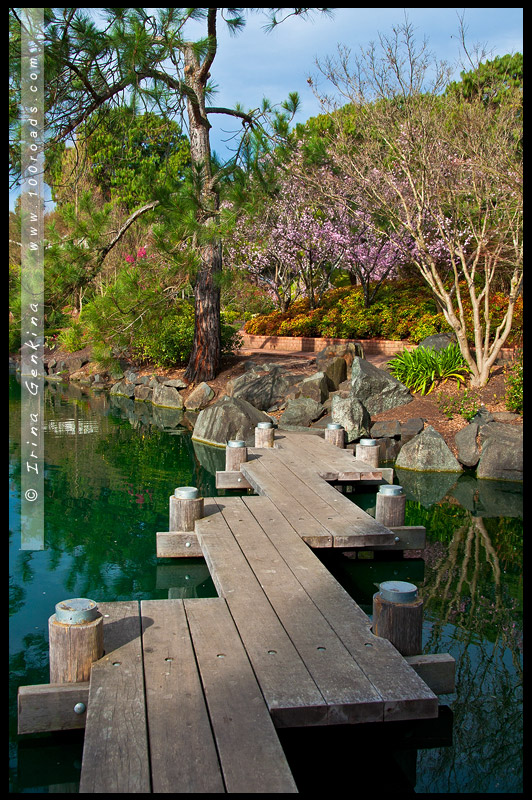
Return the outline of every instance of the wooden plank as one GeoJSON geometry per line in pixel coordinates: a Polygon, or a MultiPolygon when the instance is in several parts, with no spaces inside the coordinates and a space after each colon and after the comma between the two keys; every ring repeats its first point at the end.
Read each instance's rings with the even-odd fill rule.
{"type": "Polygon", "coordinates": [[[242,466],[248,479],[253,482],[250,476],[254,474],[257,485],[262,481],[263,494],[268,495],[283,512],[288,508],[287,518],[292,525],[293,510],[294,504],[300,500],[311,516],[333,536],[333,547],[344,547],[378,544],[393,544],[395,537],[390,531],[337,491],[321,478],[317,474],[313,467],[301,461],[295,453],[288,449],[265,455],[259,462],[253,462],[242,466]],[[264,485],[266,470],[271,476],[270,481],[264,485]],[[262,474],[258,474],[259,464],[262,468],[262,474]]]}
{"type": "Polygon", "coordinates": [[[295,433],[289,433],[282,439],[278,440],[279,449],[288,449],[299,454],[302,459],[307,456],[320,476],[326,480],[356,481],[361,480],[377,480],[382,479],[382,472],[380,468],[376,468],[354,457],[353,451],[336,447],[320,437],[312,437],[295,433]]]}
{"type": "Polygon", "coordinates": [[[156,554],[158,558],[162,558],[166,557],[171,558],[196,557],[201,557],[203,554],[194,532],[169,531],[171,532],[156,532],[156,554]]]}
{"type": "Polygon", "coordinates": [[[18,690],[18,734],[27,734],[65,730],[81,729],[85,727],[86,712],[81,714],[74,713],[74,706],[78,703],[88,704],[89,681],[69,684],[47,684],[24,686],[20,686],[18,690]]]}
{"type": "Polygon", "coordinates": [[[238,633],[225,603],[218,598],[184,600],[186,612],[205,693],[226,787],[227,793],[297,793],[297,789],[263,697],[238,633]]]}
{"type": "Polygon", "coordinates": [[[225,789],[196,662],[182,600],[149,600],[141,602],[142,630],[146,700],[153,793],[224,793],[225,789]]]}
{"type": "Polygon", "coordinates": [[[387,550],[413,550],[424,549],[426,545],[426,528],[423,526],[394,526],[389,529],[399,540],[392,545],[382,545],[365,546],[356,548],[360,550],[370,550],[374,551],[387,550]]]}
{"type": "Polygon", "coordinates": [[[137,601],[97,604],[107,621],[104,627],[104,646],[108,653],[92,666],[79,793],[149,793],[151,789],[150,782],[143,675],[140,619],[137,601]]]}
{"type": "Polygon", "coordinates": [[[371,621],[290,527],[280,512],[262,497],[243,497],[243,501],[266,531],[269,537],[345,646],[357,662],[383,700],[383,721],[390,720],[432,718],[438,715],[438,701],[436,696],[388,641],[374,636],[371,630],[371,621]]]}
{"type": "Polygon", "coordinates": [[[288,493],[283,485],[278,479],[266,466],[266,460],[258,459],[241,464],[243,473],[256,492],[261,495],[267,495],[283,513],[291,525],[308,545],[312,547],[332,547],[333,538],[330,532],[320,523],[311,514],[296,497],[288,493]]]}
{"type": "Polygon", "coordinates": [[[217,504],[224,502],[224,498],[205,498],[206,517],[196,522],[196,532],[218,594],[225,598],[239,631],[268,706],[277,726],[289,726],[323,724],[327,717],[327,704],[268,600],[223,517],[217,504]]]}
{"type": "Polygon", "coordinates": [[[251,489],[252,487],[243,475],[240,470],[236,471],[227,470],[225,471],[216,471],[216,489],[251,489]]]}
{"type": "Polygon", "coordinates": [[[455,670],[456,666],[455,659],[449,654],[433,654],[410,656],[404,659],[416,672],[431,689],[436,695],[453,693],[455,690],[455,670]]]}
{"type": "Polygon", "coordinates": [[[382,719],[382,700],[351,656],[251,513],[240,498],[225,498],[220,503],[223,515],[267,597],[317,685],[328,704],[327,724],[352,723],[382,719]]]}

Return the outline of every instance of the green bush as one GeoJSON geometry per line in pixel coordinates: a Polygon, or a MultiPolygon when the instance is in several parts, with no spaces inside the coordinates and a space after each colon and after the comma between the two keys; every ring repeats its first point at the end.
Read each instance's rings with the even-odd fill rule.
{"type": "Polygon", "coordinates": [[[516,413],[523,414],[523,355],[521,351],[516,360],[512,366],[510,373],[507,378],[506,393],[505,402],[507,410],[516,413]]]}
{"type": "MultiPolygon", "coordinates": [[[[142,362],[149,362],[158,367],[167,368],[187,364],[192,351],[194,335],[194,311],[192,306],[183,304],[180,308],[178,313],[166,316],[155,324],[143,326],[135,336],[131,349],[133,356],[142,362]]],[[[234,327],[222,322],[221,327],[222,355],[233,352],[241,346],[241,338],[234,327]]]]}
{"type": "Polygon", "coordinates": [[[450,379],[456,380],[458,385],[465,380],[470,371],[461,353],[458,345],[452,344],[439,352],[431,348],[419,347],[412,351],[405,350],[396,356],[388,362],[388,368],[391,374],[414,392],[419,392],[423,395],[430,393],[438,383],[444,383],[450,379]]]}
{"type": "Polygon", "coordinates": [[[79,320],[71,320],[69,326],[63,330],[61,332],[58,337],[58,341],[61,347],[68,352],[72,353],[82,349],[87,344],[86,331],[81,321],[79,320]]]}

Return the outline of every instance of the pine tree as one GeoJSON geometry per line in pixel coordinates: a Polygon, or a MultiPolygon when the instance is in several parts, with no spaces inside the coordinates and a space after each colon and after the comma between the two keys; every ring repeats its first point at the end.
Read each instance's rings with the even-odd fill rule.
{"type": "MultiPolygon", "coordinates": [[[[210,76],[218,45],[217,25],[220,17],[233,33],[238,33],[245,25],[244,9],[198,8],[188,9],[168,8],[156,9],[153,17],[143,8],[99,8],[99,20],[88,14],[87,9],[55,8],[45,10],[46,95],[45,99],[50,143],[66,142],[95,112],[106,114],[111,106],[143,104],[147,110],[154,110],[171,120],[181,116],[187,120],[190,143],[195,228],[191,237],[195,250],[197,269],[194,279],[195,301],[195,335],[193,352],[185,375],[190,382],[212,379],[219,369],[220,347],[220,300],[219,277],[222,267],[222,251],[218,228],[220,175],[214,170],[211,155],[209,114],[228,114],[241,119],[245,135],[261,124],[268,106],[254,112],[209,106],[210,76]],[[189,41],[185,36],[185,28],[188,21],[204,22],[206,29],[206,36],[198,41],[189,41]]],[[[270,31],[284,20],[278,14],[306,16],[314,9],[261,9],[268,17],[270,31]]],[[[294,111],[296,103],[293,97],[285,109],[294,111]]],[[[109,250],[105,248],[99,254],[100,262],[109,250]]],[[[10,9],[11,19],[16,18],[16,9],[10,9]]],[[[315,9],[324,13],[329,9],[315,9]]]]}

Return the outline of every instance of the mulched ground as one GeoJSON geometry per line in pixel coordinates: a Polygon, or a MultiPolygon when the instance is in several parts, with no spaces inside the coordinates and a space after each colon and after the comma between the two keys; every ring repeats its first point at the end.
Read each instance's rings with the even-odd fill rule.
{"type": "MultiPolygon", "coordinates": [[[[414,400],[407,404],[371,417],[372,421],[391,420],[405,421],[411,418],[421,417],[441,434],[452,451],[456,454],[454,439],[455,434],[468,424],[457,407],[464,398],[464,387],[458,387],[453,381],[438,386],[427,396],[414,395],[414,400]],[[444,411],[450,408],[454,401],[455,411],[451,419],[444,411]]],[[[304,377],[316,371],[315,358],[313,353],[302,352],[242,350],[237,356],[231,356],[224,361],[220,373],[209,384],[215,392],[214,402],[225,394],[225,386],[230,379],[244,372],[249,361],[259,364],[266,363],[279,363],[304,377]]],[[[505,399],[507,369],[503,366],[498,366],[493,369],[488,386],[475,390],[468,388],[469,406],[473,403],[479,408],[482,404],[489,412],[506,412],[505,399]]],[[[157,369],[149,366],[138,369],[140,375],[150,375],[155,374],[169,378],[183,377],[184,369],[157,369]]],[[[75,353],[69,353],[56,350],[44,354],[55,358],[58,362],[62,360],[68,361],[81,356],[90,357],[90,347],[75,353]]],[[[384,369],[389,357],[381,356],[368,356],[367,360],[384,369]]],[[[522,415],[508,421],[509,424],[522,425],[522,415]]],[[[184,398],[192,390],[192,386],[183,392],[184,398]]],[[[84,370],[88,373],[93,367],[87,364],[84,370]]]]}

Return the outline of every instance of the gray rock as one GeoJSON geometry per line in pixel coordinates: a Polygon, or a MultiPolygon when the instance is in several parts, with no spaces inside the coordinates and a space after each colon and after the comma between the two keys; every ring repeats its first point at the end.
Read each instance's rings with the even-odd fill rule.
{"type": "Polygon", "coordinates": [[[228,440],[245,440],[247,446],[254,446],[254,431],[258,422],[272,422],[270,417],[242,398],[225,396],[219,401],[200,411],[195,424],[192,436],[195,440],[215,445],[224,446],[228,440]]]}
{"type": "Polygon", "coordinates": [[[351,390],[353,394],[366,408],[371,416],[411,402],[414,398],[408,389],[399,381],[384,370],[380,369],[364,359],[356,357],[353,361],[351,373],[351,390]]]}
{"type": "Polygon", "coordinates": [[[259,410],[267,410],[284,401],[293,386],[300,381],[301,376],[287,371],[278,365],[264,365],[259,369],[253,369],[229,381],[226,387],[227,394],[232,397],[245,400],[259,410]],[[269,367],[264,370],[264,366],[269,367]]]}
{"type": "Polygon", "coordinates": [[[174,379],[162,379],[160,382],[162,385],[171,387],[176,389],[180,389],[187,388],[188,384],[180,378],[174,379]]]}
{"type": "Polygon", "coordinates": [[[283,427],[286,425],[307,427],[321,416],[324,410],[323,404],[312,398],[303,396],[298,398],[289,400],[285,409],[279,420],[279,427],[283,427]]]}
{"type": "Polygon", "coordinates": [[[471,419],[470,421],[478,424],[482,426],[490,422],[494,421],[494,417],[485,407],[481,407],[477,412],[471,419]]]}
{"type": "Polygon", "coordinates": [[[331,414],[333,421],[342,424],[346,432],[346,441],[350,442],[369,435],[371,423],[370,415],[364,404],[351,394],[340,392],[332,395],[331,414]]]}
{"type": "Polygon", "coordinates": [[[153,405],[177,409],[182,409],[184,404],[183,399],[176,388],[162,384],[159,385],[153,389],[152,401],[153,405]]]}
{"type": "Polygon", "coordinates": [[[110,391],[110,396],[121,396],[131,398],[134,396],[134,392],[135,388],[132,383],[128,383],[124,380],[122,380],[117,383],[113,385],[110,391]]]}
{"type": "Polygon", "coordinates": [[[472,422],[459,431],[455,436],[455,441],[458,451],[458,459],[463,466],[471,467],[475,467],[478,463],[480,456],[480,451],[477,442],[477,436],[479,429],[478,423],[472,422]]]}
{"type": "Polygon", "coordinates": [[[152,398],[153,390],[148,386],[144,384],[136,384],[134,388],[134,398],[139,401],[150,402],[152,398]]]}
{"type": "Polygon", "coordinates": [[[310,398],[321,404],[329,397],[329,384],[326,375],[323,371],[319,371],[304,379],[295,387],[295,397],[310,398]]]}
{"type": "Polygon", "coordinates": [[[488,479],[493,479],[518,482],[523,480],[523,426],[511,425],[495,422],[490,422],[480,426],[478,436],[481,449],[481,453],[477,469],[477,478],[488,479]]]}
{"type": "MultiPolygon", "coordinates": [[[[384,462],[395,461],[400,450],[401,446],[401,442],[392,437],[383,437],[378,440],[380,450],[379,451],[379,462],[384,462]]],[[[372,432],[371,434],[372,438],[376,438],[372,432]]]]}
{"type": "Polygon", "coordinates": [[[347,367],[350,367],[355,357],[364,357],[363,346],[359,343],[350,342],[346,344],[332,344],[327,346],[316,354],[316,364],[319,370],[324,369],[323,363],[328,362],[331,358],[340,357],[344,359],[347,367]]]}
{"type": "Polygon", "coordinates": [[[374,438],[390,437],[391,438],[401,436],[401,425],[399,421],[395,420],[384,420],[375,422],[371,427],[371,437],[374,438]]]}
{"type": "Polygon", "coordinates": [[[444,349],[456,341],[456,337],[454,333],[440,333],[438,334],[430,335],[421,341],[418,346],[427,349],[432,349],[438,351],[444,349]]]}
{"type": "Polygon", "coordinates": [[[400,424],[401,434],[401,438],[403,441],[408,440],[407,437],[410,438],[420,433],[424,428],[424,419],[420,418],[411,418],[400,424]]]}
{"type": "Polygon", "coordinates": [[[462,472],[462,467],[449,448],[441,435],[431,426],[429,426],[419,434],[403,445],[397,458],[395,466],[404,469],[419,471],[446,472],[462,472]]]}
{"type": "Polygon", "coordinates": [[[205,382],[202,382],[194,389],[185,401],[185,408],[188,410],[201,410],[214,398],[215,394],[214,390],[205,382]]]}
{"type": "Polygon", "coordinates": [[[335,391],[339,388],[340,384],[347,379],[347,365],[346,361],[343,357],[337,356],[329,359],[329,360],[321,362],[321,369],[324,371],[327,378],[330,390],[335,391]]]}

